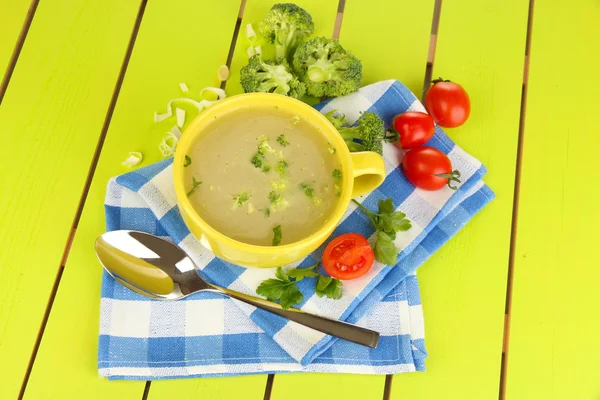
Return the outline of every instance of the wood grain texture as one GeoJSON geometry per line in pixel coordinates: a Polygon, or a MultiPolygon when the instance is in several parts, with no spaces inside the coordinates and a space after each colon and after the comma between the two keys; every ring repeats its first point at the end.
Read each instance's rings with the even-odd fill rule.
{"type": "MultiPolygon", "coordinates": [[[[364,85],[387,79],[397,79],[407,83],[417,93],[421,91],[426,66],[434,2],[430,0],[417,2],[400,1],[374,0],[368,2],[347,0],[344,10],[339,39],[341,44],[354,53],[363,62],[364,85]],[[381,23],[387,20],[389,15],[404,14],[401,24],[381,23]],[[401,43],[408,37],[412,39],[402,44],[402,51],[398,53],[389,50],[389,43],[401,43]]],[[[313,395],[327,393],[334,389],[336,397],[349,399],[374,400],[382,399],[386,377],[382,375],[318,374],[276,375],[271,398],[275,400],[303,400],[313,395]]]]}
{"type": "Polygon", "coordinates": [[[7,68],[24,22],[25,22],[31,0],[0,0],[0,81],[7,68]]]}
{"type": "Polygon", "coordinates": [[[114,0],[97,3],[76,0],[64,1],[47,0],[39,6],[0,110],[0,128],[2,139],[0,150],[3,173],[0,190],[0,240],[2,247],[0,254],[0,349],[1,399],[16,399],[25,374],[78,205],[88,170],[123,57],[137,10],[136,5],[114,0]]]}
{"type": "Polygon", "coordinates": [[[600,328],[600,293],[598,289],[600,258],[597,247],[600,212],[598,206],[599,189],[593,178],[600,169],[600,159],[597,155],[600,139],[595,118],[598,114],[600,83],[597,75],[600,68],[600,57],[596,38],[600,37],[600,3],[595,0],[582,0],[565,5],[557,0],[535,1],[534,6],[520,195],[514,266],[514,278],[508,350],[506,399],[600,400],[600,347],[598,343],[600,328]]]}
{"type": "MultiPolygon", "coordinates": [[[[98,378],[97,365],[101,267],[94,254],[93,243],[96,237],[105,231],[103,204],[108,179],[129,170],[121,165],[130,150],[143,152],[145,165],[162,159],[157,147],[163,136],[176,122],[171,119],[155,125],[153,121],[153,111],[163,112],[169,99],[182,96],[178,83],[186,82],[190,89],[189,97],[197,98],[199,90],[207,85],[218,86],[217,69],[226,60],[240,4],[238,0],[222,0],[216,8],[213,2],[154,0],[147,4],[129,64],[80,222],[25,395],[25,399],[53,398],[62,399],[141,399],[145,382],[112,382],[98,378]]],[[[184,397],[191,381],[153,382],[149,392],[152,399],[164,398],[159,386],[183,385],[181,389],[173,388],[178,397],[184,397]]],[[[194,393],[202,393],[200,398],[215,398],[221,389],[202,382],[194,393]]],[[[257,393],[262,393],[265,378],[258,376],[248,379],[257,379],[257,393]]],[[[240,394],[247,390],[240,386],[240,394]]],[[[168,391],[170,399],[174,391],[168,391]]]]}
{"type": "Polygon", "coordinates": [[[498,397],[502,349],[505,299],[510,237],[513,193],[528,9],[528,2],[520,0],[494,1],[455,0],[443,2],[433,72],[434,79],[439,76],[461,83],[470,95],[472,106],[471,118],[462,127],[445,130],[453,140],[484,163],[489,171],[484,179],[498,196],[456,236],[418,270],[426,329],[425,340],[429,356],[426,361],[427,373],[395,375],[391,399],[458,399],[465,400],[494,399],[498,397]]]}

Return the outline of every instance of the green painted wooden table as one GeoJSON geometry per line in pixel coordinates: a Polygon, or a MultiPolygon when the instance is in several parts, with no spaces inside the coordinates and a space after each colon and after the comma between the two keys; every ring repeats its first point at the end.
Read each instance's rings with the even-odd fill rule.
{"type": "Polygon", "coordinates": [[[297,0],[313,15],[318,34],[337,37],[363,61],[365,84],[392,78],[401,80],[419,95],[434,76],[445,76],[463,84],[472,98],[472,117],[465,126],[447,131],[454,140],[488,165],[487,183],[496,191],[498,198],[419,270],[426,323],[427,372],[384,377],[334,374],[296,374],[151,382],[109,382],[96,376],[100,275],[91,243],[105,229],[102,206],[107,178],[127,171],[119,164],[132,149],[145,153],[144,166],[161,158],[156,146],[162,134],[152,122],[151,113],[179,94],[179,82],[186,82],[193,89],[217,85],[216,67],[230,62],[233,74],[226,88],[229,95],[241,92],[237,73],[246,60],[246,41],[235,28],[259,21],[273,2],[265,0],[194,1],[190,0],[0,0],[0,159],[2,170],[0,195],[0,399],[173,399],[299,399],[314,398],[379,399],[600,399],[599,292],[600,258],[595,248],[600,220],[596,174],[600,169],[600,136],[592,122],[600,105],[599,1],[579,0],[567,3],[557,0],[412,0],[297,0]]]}

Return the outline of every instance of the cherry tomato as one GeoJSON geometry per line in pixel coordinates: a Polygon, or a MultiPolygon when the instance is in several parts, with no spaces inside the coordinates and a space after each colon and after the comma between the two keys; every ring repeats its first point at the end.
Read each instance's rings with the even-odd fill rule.
{"type": "Polygon", "coordinates": [[[399,141],[394,144],[404,149],[408,149],[420,146],[427,142],[434,134],[435,129],[433,120],[430,115],[420,112],[413,112],[409,111],[396,116],[393,121],[393,127],[399,136],[399,141]]]}
{"type": "Polygon", "coordinates": [[[342,280],[348,280],[357,278],[366,274],[370,269],[374,262],[374,254],[366,238],[360,234],[352,233],[348,233],[340,236],[331,241],[326,248],[323,255],[322,260],[323,265],[326,272],[333,277],[342,280]]]}
{"type": "Polygon", "coordinates": [[[449,81],[445,81],[441,79],[435,80],[433,85],[428,91],[425,98],[425,107],[435,122],[442,127],[456,127],[465,123],[469,116],[471,107],[469,97],[465,90],[458,84],[449,81]]]}
{"type": "Polygon", "coordinates": [[[452,165],[450,159],[442,152],[434,148],[426,146],[422,146],[411,150],[406,153],[402,161],[402,165],[406,178],[417,187],[426,190],[437,190],[443,188],[446,184],[452,189],[456,191],[457,187],[452,185],[452,181],[460,183],[460,172],[457,170],[452,171],[452,165]]]}

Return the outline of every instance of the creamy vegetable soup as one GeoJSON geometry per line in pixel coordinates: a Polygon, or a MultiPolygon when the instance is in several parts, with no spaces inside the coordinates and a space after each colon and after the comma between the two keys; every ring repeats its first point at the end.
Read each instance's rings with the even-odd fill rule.
{"type": "Polygon", "coordinates": [[[335,148],[330,145],[324,135],[308,122],[275,107],[254,107],[237,111],[213,122],[206,129],[206,133],[199,138],[185,158],[185,175],[188,198],[200,216],[216,230],[229,237],[248,244],[268,246],[284,245],[304,239],[321,228],[331,215],[340,195],[341,185],[341,165],[335,148]]]}

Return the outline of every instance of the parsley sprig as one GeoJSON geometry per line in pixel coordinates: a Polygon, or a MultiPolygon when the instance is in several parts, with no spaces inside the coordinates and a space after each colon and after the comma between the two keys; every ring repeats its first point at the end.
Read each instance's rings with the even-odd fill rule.
{"type": "Polygon", "coordinates": [[[399,252],[394,243],[397,232],[407,231],[411,228],[411,224],[409,220],[405,218],[407,215],[399,211],[394,211],[393,199],[389,198],[379,202],[379,213],[375,213],[368,210],[361,204],[357,200],[351,200],[368,216],[376,230],[376,240],[374,248],[374,252],[376,260],[390,266],[394,266],[397,262],[397,256],[399,252]]]}
{"type": "Polygon", "coordinates": [[[295,269],[284,271],[280,266],[276,271],[276,278],[267,279],[258,286],[256,293],[267,298],[269,301],[279,301],[283,309],[287,309],[294,305],[302,302],[303,296],[296,284],[304,278],[314,278],[318,277],[315,282],[316,288],[316,294],[320,297],[325,296],[332,299],[339,299],[342,295],[342,281],[321,274],[317,269],[319,262],[307,268],[295,269]]]}

